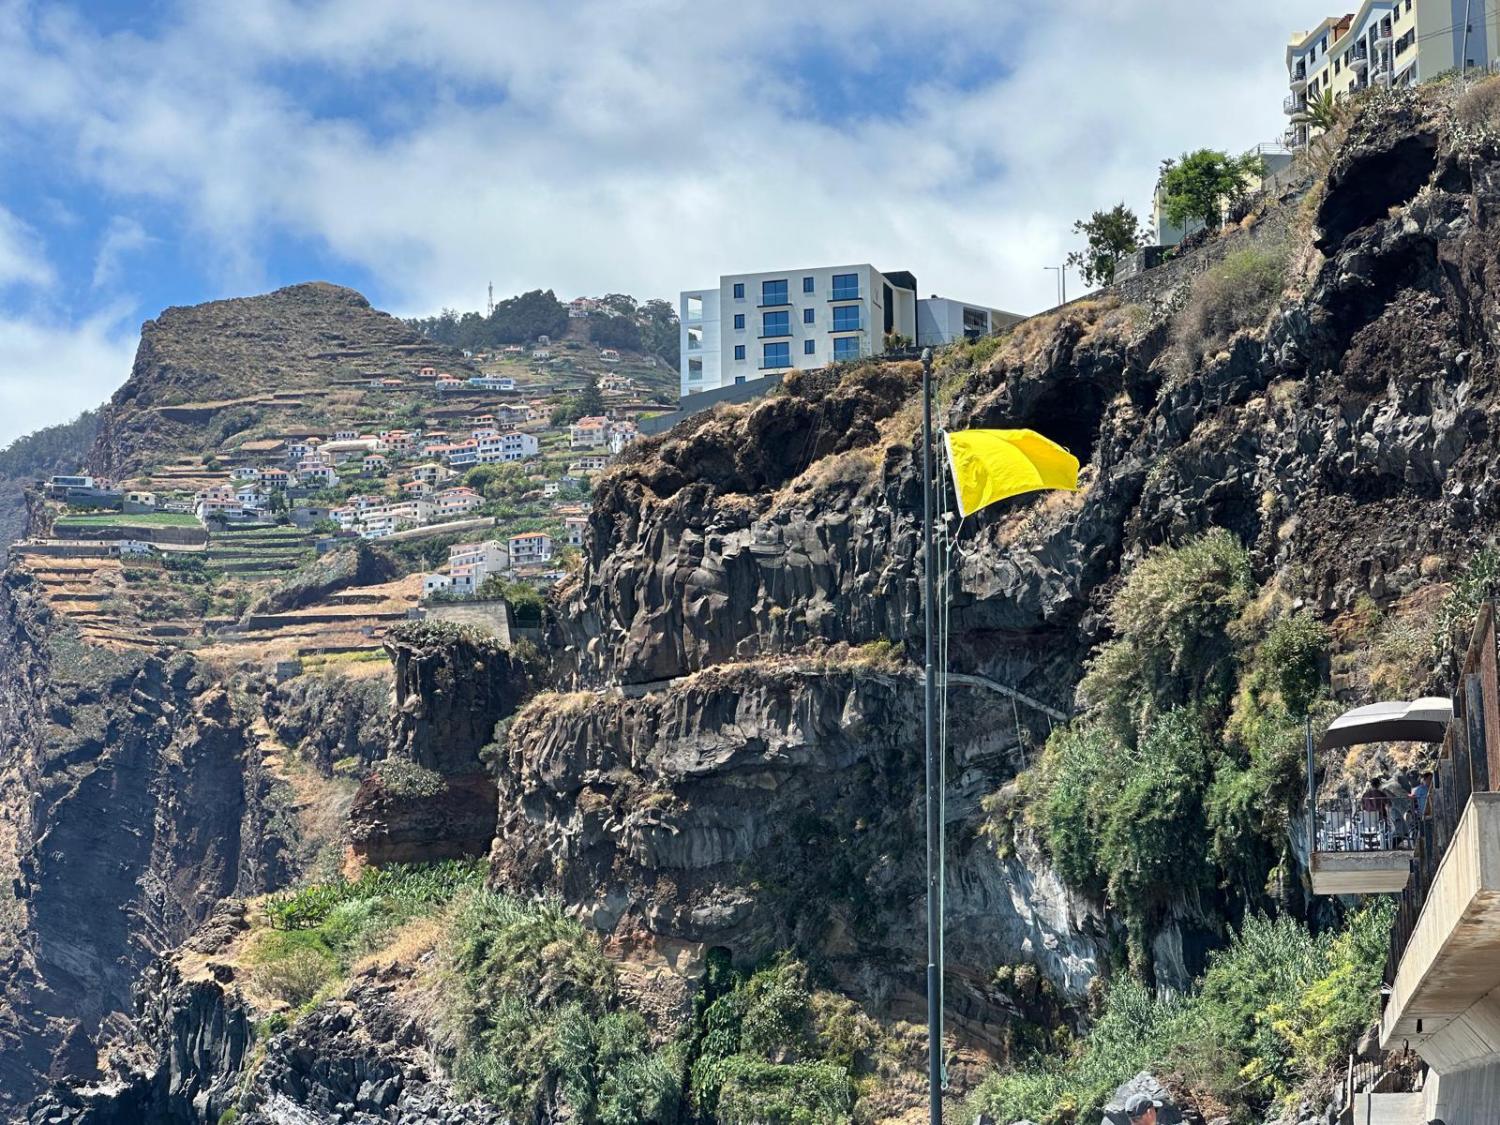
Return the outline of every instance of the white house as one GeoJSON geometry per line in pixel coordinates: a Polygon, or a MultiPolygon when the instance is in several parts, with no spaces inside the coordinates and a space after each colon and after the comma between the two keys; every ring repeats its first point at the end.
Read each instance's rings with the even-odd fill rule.
{"type": "Polygon", "coordinates": [[[299,481],[304,484],[320,486],[330,486],[338,483],[338,475],[332,466],[326,464],[321,461],[305,461],[297,466],[297,474],[299,481]]]}
{"type": "Polygon", "coordinates": [[[506,542],[511,566],[548,561],[553,557],[553,542],[552,537],[542,532],[531,532],[511,536],[506,542]]]}
{"type": "Polygon", "coordinates": [[[570,448],[592,448],[608,444],[609,420],[601,416],[586,416],[569,426],[570,448]]]}
{"type": "Polygon", "coordinates": [[[467,380],[470,386],[482,389],[501,391],[514,391],[516,387],[515,379],[509,377],[489,376],[476,376],[467,380]]]}
{"type": "Polygon", "coordinates": [[[579,516],[568,516],[563,519],[564,536],[568,545],[574,547],[582,547],[588,522],[587,517],[579,516]]]}
{"type": "Polygon", "coordinates": [[[495,433],[476,439],[476,455],[479,463],[516,462],[537,456],[539,452],[539,442],[535,435],[511,431],[513,432],[495,433]]]}

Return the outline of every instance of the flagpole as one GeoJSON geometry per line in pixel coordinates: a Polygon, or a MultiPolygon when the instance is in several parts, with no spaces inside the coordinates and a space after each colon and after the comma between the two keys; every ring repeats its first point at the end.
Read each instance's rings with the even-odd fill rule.
{"type": "Polygon", "coordinates": [[[933,408],[931,378],[932,354],[930,347],[922,351],[923,443],[922,459],[923,493],[925,664],[924,689],[924,718],[927,855],[927,904],[928,950],[927,977],[929,1040],[929,1125],[942,1125],[942,1006],[941,1002],[942,946],[941,888],[939,884],[941,833],[939,806],[940,764],[937,759],[934,721],[935,705],[934,623],[936,596],[936,572],[934,542],[933,408]]]}

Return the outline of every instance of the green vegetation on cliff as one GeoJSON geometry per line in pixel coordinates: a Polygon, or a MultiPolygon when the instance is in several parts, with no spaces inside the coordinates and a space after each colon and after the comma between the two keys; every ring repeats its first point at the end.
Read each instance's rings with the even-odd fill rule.
{"type": "Polygon", "coordinates": [[[1162,1074],[1201,1105],[1221,1105],[1236,1122],[1261,1121],[1267,1104],[1290,1097],[1305,1081],[1317,1078],[1348,1053],[1377,1013],[1377,992],[1393,910],[1384,900],[1353,915],[1343,931],[1315,936],[1293,918],[1250,915],[1227,947],[1214,953],[1195,993],[1180,999],[1160,999],[1134,977],[1125,976],[1111,988],[1103,1013],[1074,1052],[1062,1057],[1036,1056],[985,1081],[968,1100],[970,1120],[983,1111],[1003,1122],[1026,1118],[1050,1125],[1094,1118],[1114,1089],[1143,1069],[1162,1074]]]}

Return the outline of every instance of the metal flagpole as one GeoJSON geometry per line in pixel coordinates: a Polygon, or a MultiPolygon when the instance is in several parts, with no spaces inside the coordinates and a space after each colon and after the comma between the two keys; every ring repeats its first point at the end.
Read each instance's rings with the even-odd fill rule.
{"type": "Polygon", "coordinates": [[[942,1017],[941,986],[942,934],[940,870],[941,827],[939,808],[940,764],[937,757],[934,721],[935,705],[934,623],[936,596],[936,562],[934,545],[933,412],[931,377],[932,353],[929,347],[922,352],[923,440],[922,464],[923,480],[924,600],[925,646],[924,716],[926,800],[928,961],[927,977],[929,1040],[929,1120],[932,1125],[942,1125],[942,1017]]]}

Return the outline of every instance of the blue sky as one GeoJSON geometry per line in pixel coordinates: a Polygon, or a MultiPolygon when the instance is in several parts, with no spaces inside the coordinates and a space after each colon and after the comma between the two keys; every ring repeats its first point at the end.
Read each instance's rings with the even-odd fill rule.
{"type": "Polygon", "coordinates": [[[1207,5],[1198,0],[1079,0],[1075,3],[876,0],[795,5],[619,0],[562,4],[524,0],[372,0],[98,3],[0,1],[0,443],[102,401],[127,377],[141,322],[166,306],[241,295],[314,278],[350,285],[400,315],[481,306],[488,281],[500,295],[540,285],[567,296],[615,291],[667,296],[733,271],[846,261],[913,270],[923,289],[1028,312],[1050,304],[1073,218],[1122,200],[1145,212],[1159,159],[1202,144],[1238,150],[1279,135],[1285,39],[1323,14],[1299,4],[1207,5]]]}

